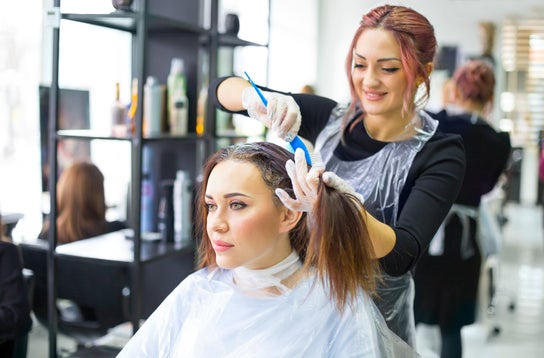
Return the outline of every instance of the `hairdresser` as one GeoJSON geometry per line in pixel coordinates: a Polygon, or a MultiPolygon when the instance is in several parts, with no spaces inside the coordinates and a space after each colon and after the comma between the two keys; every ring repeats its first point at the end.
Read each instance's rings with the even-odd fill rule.
{"type": "Polygon", "coordinates": [[[384,274],[376,302],[391,329],[412,346],[415,342],[415,326],[413,312],[414,286],[411,272],[445,217],[457,195],[464,174],[465,158],[461,137],[437,133],[437,121],[420,110],[428,97],[436,45],[433,27],[424,16],[407,7],[385,5],[373,9],[363,16],[347,52],[346,71],[352,100],[345,105],[317,95],[279,93],[262,87],[269,104],[266,108],[246,80],[237,77],[219,78],[210,88],[210,98],[215,98],[217,107],[230,112],[244,112],[262,122],[280,137],[289,141],[296,134],[309,140],[320,153],[327,170],[338,174],[336,186],[356,191],[364,197],[366,210],[371,214],[368,224],[368,229],[384,274]],[[424,95],[416,97],[419,88],[424,95]]]}

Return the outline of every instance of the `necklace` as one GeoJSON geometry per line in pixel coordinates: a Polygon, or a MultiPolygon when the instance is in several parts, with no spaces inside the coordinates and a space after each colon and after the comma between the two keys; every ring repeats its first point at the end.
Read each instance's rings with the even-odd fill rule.
{"type": "Polygon", "coordinates": [[[241,266],[233,269],[233,274],[236,285],[244,291],[257,291],[271,287],[277,288],[282,293],[286,292],[290,289],[281,282],[290,276],[303,266],[297,253],[293,250],[284,260],[268,268],[259,270],[248,269],[248,268],[241,266]]]}
{"type": "Polygon", "coordinates": [[[416,127],[419,122],[419,117],[417,113],[414,114],[410,121],[406,124],[401,132],[393,138],[391,139],[379,140],[373,137],[367,127],[365,119],[363,119],[363,126],[369,138],[375,141],[388,142],[403,140],[409,137],[413,134],[412,131],[413,130],[417,131],[417,127],[416,127]]]}

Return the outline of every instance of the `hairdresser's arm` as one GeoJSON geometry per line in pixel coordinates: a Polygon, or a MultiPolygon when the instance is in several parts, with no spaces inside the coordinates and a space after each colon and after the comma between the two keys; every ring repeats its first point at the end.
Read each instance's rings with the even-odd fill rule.
{"type": "MultiPolygon", "coordinates": [[[[332,111],[338,103],[331,99],[317,95],[297,93],[283,92],[257,85],[262,91],[274,92],[293,97],[299,108],[302,120],[298,135],[314,143],[317,136],[325,126],[329,118],[332,111]]],[[[239,77],[231,76],[217,78],[210,83],[208,96],[216,108],[227,112],[248,115],[247,111],[242,107],[242,93],[245,88],[250,86],[249,82],[239,77]]]]}
{"type": "Polygon", "coordinates": [[[366,213],[367,219],[367,229],[373,245],[376,258],[382,258],[389,254],[393,249],[395,245],[396,241],[396,237],[395,233],[391,227],[381,222],[368,213],[366,213]]]}
{"type": "Polygon", "coordinates": [[[454,135],[445,135],[435,134],[415,157],[403,190],[400,196],[399,212],[397,222],[394,228],[396,240],[393,250],[379,261],[385,272],[393,276],[401,275],[414,269],[418,259],[427,249],[430,242],[446,216],[456,198],[462,183],[465,169],[465,154],[461,137],[454,135]]]}
{"type": "Polygon", "coordinates": [[[218,85],[216,91],[216,104],[218,104],[224,109],[231,112],[239,112],[244,110],[242,103],[242,93],[245,88],[251,87],[250,83],[242,78],[238,77],[227,77],[222,80],[218,85]]]}

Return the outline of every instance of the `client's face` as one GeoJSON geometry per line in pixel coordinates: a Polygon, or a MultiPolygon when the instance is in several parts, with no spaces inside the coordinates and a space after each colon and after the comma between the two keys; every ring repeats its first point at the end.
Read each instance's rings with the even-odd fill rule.
{"type": "Polygon", "coordinates": [[[206,193],[206,205],[208,210],[207,223],[207,232],[214,249],[218,266],[229,269],[241,266],[251,269],[261,269],[269,267],[283,260],[291,251],[288,235],[288,227],[284,222],[288,210],[283,206],[275,206],[273,199],[273,192],[265,183],[257,167],[250,163],[229,160],[219,163],[213,170],[209,178],[206,193]]]}

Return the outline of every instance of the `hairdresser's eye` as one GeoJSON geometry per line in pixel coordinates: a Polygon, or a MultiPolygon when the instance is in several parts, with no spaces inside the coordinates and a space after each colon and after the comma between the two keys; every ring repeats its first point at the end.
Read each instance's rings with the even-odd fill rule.
{"type": "Polygon", "coordinates": [[[246,207],[247,205],[245,203],[237,201],[234,201],[230,203],[230,207],[234,210],[240,210],[246,207]]]}
{"type": "Polygon", "coordinates": [[[366,65],[361,63],[354,63],[354,69],[362,69],[366,68],[366,65]]]}
{"type": "Polygon", "coordinates": [[[389,67],[385,68],[382,68],[383,71],[387,73],[394,73],[398,71],[400,69],[397,67],[389,67]]]}

